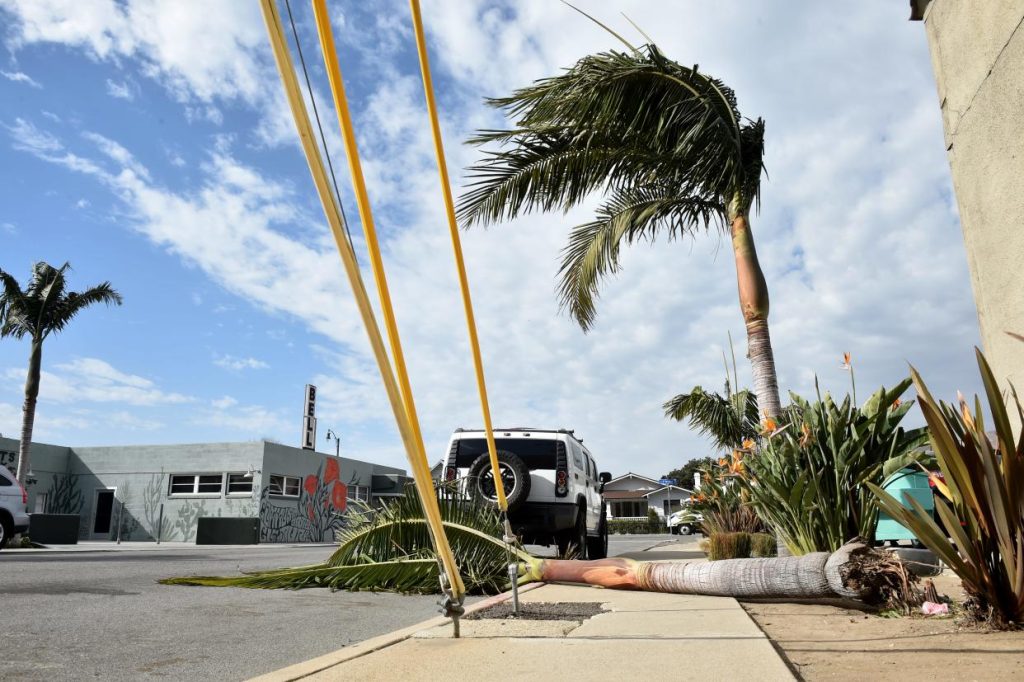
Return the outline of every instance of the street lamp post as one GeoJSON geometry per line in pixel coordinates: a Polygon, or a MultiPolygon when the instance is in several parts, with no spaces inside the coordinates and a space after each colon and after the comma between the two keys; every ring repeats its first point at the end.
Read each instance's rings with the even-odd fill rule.
{"type": "Polygon", "coordinates": [[[333,437],[336,445],[336,457],[340,457],[340,439],[338,435],[332,429],[327,429],[326,439],[329,443],[333,437]]]}

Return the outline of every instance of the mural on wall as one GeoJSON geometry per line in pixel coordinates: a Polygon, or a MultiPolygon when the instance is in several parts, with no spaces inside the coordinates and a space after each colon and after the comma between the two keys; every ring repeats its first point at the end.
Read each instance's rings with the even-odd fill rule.
{"type": "Polygon", "coordinates": [[[85,501],[84,496],[78,485],[78,477],[69,472],[53,476],[49,487],[46,493],[46,502],[44,512],[50,514],[81,514],[85,501]]]}
{"type": "Polygon", "coordinates": [[[112,527],[110,537],[115,538],[119,537],[123,540],[131,540],[133,535],[140,527],[140,521],[130,512],[133,496],[133,488],[128,480],[124,480],[118,484],[116,496],[118,500],[118,514],[116,522],[112,527]],[[120,526],[119,532],[117,526],[120,526]]]}
{"type": "Polygon", "coordinates": [[[0,450],[0,466],[3,466],[7,468],[13,473],[15,473],[15,469],[17,465],[17,461],[18,453],[16,452],[4,450],[0,450]]]}
{"type": "Polygon", "coordinates": [[[260,542],[333,542],[335,532],[343,527],[347,501],[348,485],[341,480],[338,461],[330,457],[319,467],[317,472],[306,476],[303,480],[298,498],[283,498],[276,494],[271,494],[269,485],[262,488],[260,506],[260,542]]]}
{"type": "Polygon", "coordinates": [[[161,504],[164,499],[164,476],[162,472],[152,475],[143,492],[143,506],[144,526],[148,529],[152,539],[171,540],[172,522],[165,512],[162,518],[160,514],[161,504]],[[161,525],[158,534],[158,523],[161,525]]]}

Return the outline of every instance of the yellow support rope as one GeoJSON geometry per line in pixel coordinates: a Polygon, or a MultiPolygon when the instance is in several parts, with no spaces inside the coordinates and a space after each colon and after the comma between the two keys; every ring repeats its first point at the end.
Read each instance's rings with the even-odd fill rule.
{"type": "Polygon", "coordinates": [[[410,0],[415,36],[425,95],[437,161],[437,165],[453,248],[474,364],[490,460],[496,488],[498,505],[502,511],[507,512],[508,506],[503,483],[500,472],[485,381],[484,372],[473,308],[450,184],[433,88],[426,42],[418,0],[410,0]]]}
{"type": "MultiPolygon", "coordinates": [[[[457,603],[461,603],[465,588],[442,525],[436,497],[426,458],[414,412],[410,415],[403,403],[404,396],[411,396],[406,378],[406,391],[404,395],[397,382],[352,248],[346,237],[339,209],[335,202],[301,93],[274,0],[259,0],[277,65],[315,186],[340,255],[385,386],[386,391],[413,473],[433,541],[449,584],[450,596],[457,603]]],[[[392,318],[389,332],[394,325],[389,298],[384,316],[392,318]]],[[[404,362],[400,370],[404,377],[404,362]]],[[[361,195],[365,200],[365,187],[361,195]]]]}
{"type": "Polygon", "coordinates": [[[412,437],[413,450],[408,453],[414,476],[435,541],[435,546],[451,585],[454,599],[460,600],[465,591],[461,576],[444,532],[422,436],[386,277],[353,127],[325,0],[313,0],[312,4],[325,65],[339,121],[359,213],[377,289],[405,412],[412,437]]]}

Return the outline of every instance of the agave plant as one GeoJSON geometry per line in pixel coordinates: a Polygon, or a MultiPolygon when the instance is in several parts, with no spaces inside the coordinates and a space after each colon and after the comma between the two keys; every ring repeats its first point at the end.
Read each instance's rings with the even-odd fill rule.
{"type": "MultiPolygon", "coordinates": [[[[980,400],[976,397],[973,412],[961,396],[958,409],[933,398],[919,374],[912,370],[912,377],[928,427],[929,439],[945,481],[934,481],[945,499],[936,499],[936,508],[945,532],[917,501],[908,498],[909,509],[877,486],[869,485],[883,510],[911,530],[959,576],[969,597],[968,610],[977,617],[1003,627],[1024,623],[1024,432],[1014,437],[1006,403],[988,363],[981,352],[975,349],[995,432],[994,444],[987,433],[980,400]]],[[[1012,400],[1020,420],[1024,423],[1024,411],[1016,392],[1011,390],[1012,400]]]]}
{"type": "Polygon", "coordinates": [[[889,475],[923,458],[920,447],[927,440],[924,428],[906,430],[900,425],[913,401],[900,402],[900,397],[910,385],[910,379],[905,379],[891,389],[880,388],[858,409],[848,396],[838,405],[827,393],[812,403],[791,392],[792,403],[784,412],[782,425],[763,439],[758,455],[745,458],[740,477],[754,509],[793,554],[836,550],[854,536],[873,540],[878,514],[872,495],[864,486],[868,484],[881,485],[889,475]]]}
{"type": "MultiPolygon", "coordinates": [[[[415,488],[410,485],[404,496],[381,508],[372,510],[364,508],[348,515],[346,527],[338,532],[339,547],[325,563],[313,565],[249,573],[239,576],[217,577],[194,576],[162,580],[166,584],[243,587],[272,589],[285,588],[328,587],[332,589],[388,591],[407,593],[435,593],[439,587],[438,562],[415,488]]],[[[507,567],[511,558],[516,564],[534,559],[519,547],[508,548],[502,540],[502,529],[496,507],[450,496],[440,497],[439,504],[445,530],[460,567],[467,590],[472,593],[496,593],[508,585],[507,567]]]]}

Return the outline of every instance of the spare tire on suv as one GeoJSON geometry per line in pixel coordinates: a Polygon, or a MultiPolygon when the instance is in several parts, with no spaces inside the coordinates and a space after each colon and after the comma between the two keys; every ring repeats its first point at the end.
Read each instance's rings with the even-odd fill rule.
{"type": "MultiPolygon", "coordinates": [[[[529,471],[523,460],[513,453],[503,450],[497,451],[499,470],[501,476],[509,511],[513,511],[520,507],[530,496],[531,479],[529,471]]],[[[473,461],[468,472],[468,493],[475,499],[497,503],[497,496],[489,454],[483,454],[473,461]]]]}

